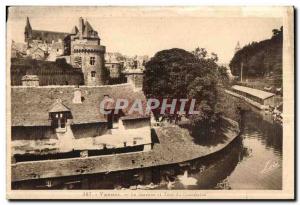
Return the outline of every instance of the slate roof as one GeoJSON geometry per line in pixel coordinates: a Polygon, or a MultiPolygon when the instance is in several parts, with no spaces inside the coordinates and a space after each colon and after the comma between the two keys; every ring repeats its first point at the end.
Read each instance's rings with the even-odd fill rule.
{"type": "Polygon", "coordinates": [[[60,38],[63,41],[66,36],[69,35],[68,33],[60,32],[47,31],[41,30],[32,30],[32,39],[36,40],[40,40],[45,41],[48,43],[52,43],[52,41],[57,42],[60,38]]]}
{"type": "MultiPolygon", "coordinates": [[[[49,112],[53,106],[57,99],[61,99],[62,104],[70,110],[73,117],[73,124],[80,124],[102,122],[106,122],[106,118],[100,111],[100,103],[105,96],[108,95],[115,100],[118,98],[127,99],[129,100],[129,105],[132,105],[135,99],[141,99],[143,103],[143,108],[145,111],[146,105],[146,100],[142,91],[134,91],[132,85],[126,83],[126,84],[99,86],[81,86],[79,87],[81,91],[83,100],[81,104],[73,104],[74,93],[76,86],[40,86],[36,87],[16,86],[12,86],[11,91],[11,114],[12,118],[11,120],[12,126],[50,126],[51,124],[49,117],[49,112]]],[[[149,117],[145,114],[141,114],[137,112],[130,114],[128,112],[130,108],[129,106],[128,108],[123,110],[124,115],[133,118],[149,117]]]]}
{"type": "Polygon", "coordinates": [[[60,112],[67,112],[71,110],[61,102],[59,98],[57,101],[52,104],[51,109],[47,112],[51,113],[60,112]]]}
{"type": "Polygon", "coordinates": [[[77,26],[74,26],[72,29],[70,34],[75,35],[77,34],[79,30],[78,30],[77,26]]]}
{"type": "Polygon", "coordinates": [[[232,89],[246,93],[259,98],[264,100],[265,99],[269,98],[275,95],[275,94],[256,89],[243,86],[235,85],[231,87],[233,88],[232,89]]]}
{"type": "Polygon", "coordinates": [[[88,21],[85,21],[85,24],[83,33],[83,37],[86,38],[99,38],[98,34],[92,27],[88,21]]]}

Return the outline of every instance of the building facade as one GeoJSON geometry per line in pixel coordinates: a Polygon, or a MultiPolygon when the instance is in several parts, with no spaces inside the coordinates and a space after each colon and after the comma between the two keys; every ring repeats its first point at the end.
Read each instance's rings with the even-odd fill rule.
{"type": "MultiPolygon", "coordinates": [[[[12,144],[12,154],[16,162],[42,160],[55,158],[86,157],[104,154],[111,149],[123,149],[125,153],[131,150],[136,151],[147,151],[151,150],[151,139],[150,116],[146,114],[142,114],[136,111],[129,112],[130,107],[137,98],[143,102],[143,109],[146,110],[146,102],[144,94],[140,91],[134,91],[132,85],[126,84],[99,86],[34,86],[32,81],[35,81],[34,77],[30,76],[23,80],[31,81],[30,86],[12,86],[11,90],[12,124],[11,130],[12,144]],[[119,99],[127,99],[130,106],[119,111],[118,113],[104,114],[100,112],[100,103],[104,98],[119,99]]],[[[109,109],[114,110],[114,104],[109,109]]]]}
{"type": "Polygon", "coordinates": [[[27,20],[24,33],[25,37],[25,41],[27,44],[27,55],[32,57],[33,59],[42,60],[54,61],[58,58],[63,58],[75,68],[79,68],[83,71],[85,85],[92,86],[105,84],[104,74],[105,64],[104,56],[105,52],[105,46],[100,45],[100,38],[97,31],[94,30],[89,22],[81,17],[80,16],[78,26],[74,26],[70,33],[35,30],[32,28],[28,17],[27,20]]]}

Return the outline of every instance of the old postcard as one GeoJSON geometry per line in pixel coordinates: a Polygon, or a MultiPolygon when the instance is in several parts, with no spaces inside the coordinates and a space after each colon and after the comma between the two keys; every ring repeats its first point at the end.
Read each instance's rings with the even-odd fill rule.
{"type": "Polygon", "coordinates": [[[7,199],[84,199],[88,200],[125,199],[137,200],[142,199],[158,200],[175,199],[294,199],[294,7],[134,7],[12,6],[7,9],[7,160],[7,199]]]}

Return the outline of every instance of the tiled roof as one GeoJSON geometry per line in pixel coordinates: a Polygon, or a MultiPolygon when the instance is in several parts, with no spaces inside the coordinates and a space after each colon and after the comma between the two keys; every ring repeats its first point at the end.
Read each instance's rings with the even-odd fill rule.
{"type": "MultiPolygon", "coordinates": [[[[105,96],[108,95],[115,100],[119,98],[129,100],[129,105],[132,105],[135,99],[141,99],[143,103],[143,109],[147,108],[144,94],[140,91],[134,92],[131,84],[120,84],[118,85],[96,86],[81,86],[80,88],[82,95],[83,102],[78,104],[73,103],[75,86],[42,86],[36,87],[12,86],[11,91],[11,106],[12,126],[50,126],[51,122],[49,120],[49,112],[55,102],[59,99],[68,108],[69,108],[73,117],[73,124],[79,124],[101,122],[106,122],[105,116],[100,111],[100,103],[105,96]]],[[[124,115],[133,118],[137,117],[137,119],[146,115],[135,112],[129,115],[129,108],[123,110],[124,115]]]]}

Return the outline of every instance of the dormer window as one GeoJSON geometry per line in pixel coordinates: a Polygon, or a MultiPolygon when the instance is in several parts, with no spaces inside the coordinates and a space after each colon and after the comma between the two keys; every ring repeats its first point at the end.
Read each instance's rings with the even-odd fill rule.
{"type": "Polygon", "coordinates": [[[66,128],[67,120],[72,118],[72,116],[69,108],[64,105],[61,101],[62,100],[57,100],[52,106],[50,110],[49,111],[49,115],[51,122],[52,127],[57,131],[55,132],[66,132],[66,128]]]}

